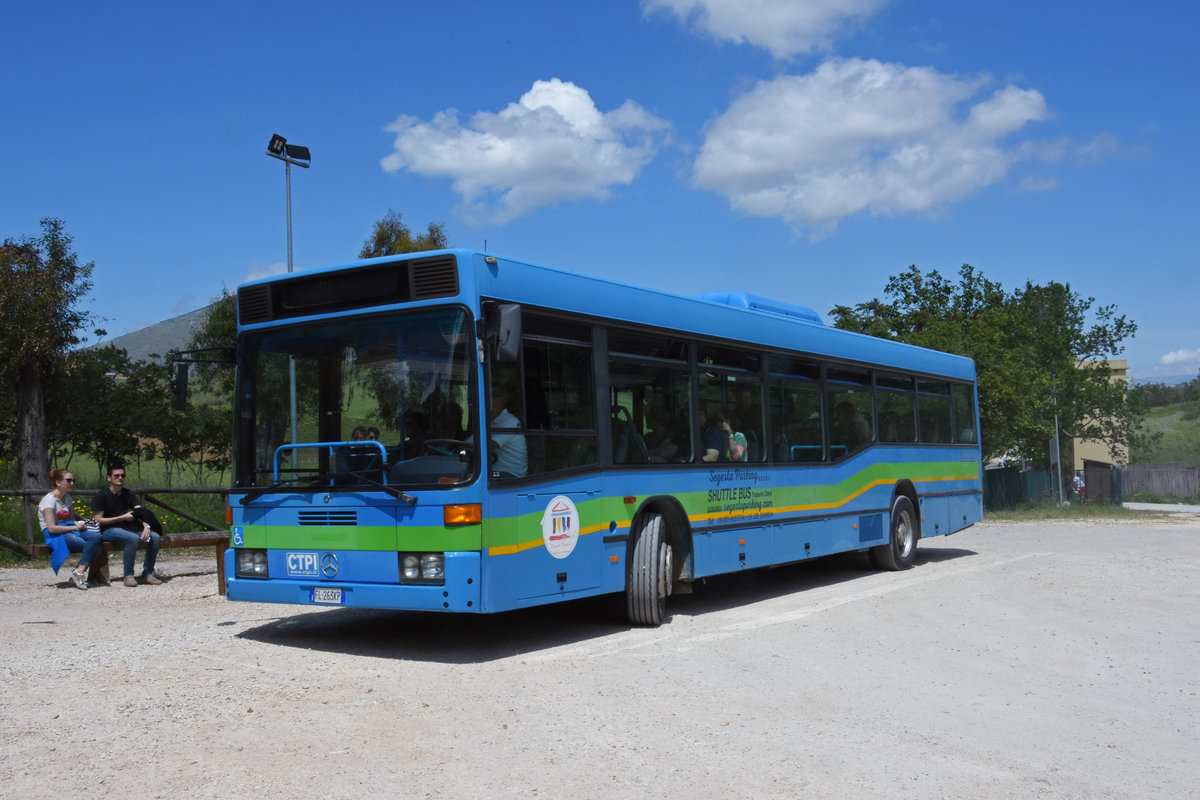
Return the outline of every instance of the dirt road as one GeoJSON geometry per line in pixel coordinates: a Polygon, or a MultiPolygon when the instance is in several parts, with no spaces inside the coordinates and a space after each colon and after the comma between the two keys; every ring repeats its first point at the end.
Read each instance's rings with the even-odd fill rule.
{"type": "Polygon", "coordinates": [[[0,709],[0,784],[6,797],[321,798],[443,797],[1186,798],[1200,781],[1200,520],[1183,518],[1137,523],[982,524],[955,536],[923,541],[915,569],[900,573],[874,573],[858,558],[839,558],[710,582],[693,595],[671,598],[669,623],[656,630],[624,626],[620,602],[608,598],[486,618],[228,603],[217,595],[211,559],[162,555],[163,587],[74,589],[45,569],[0,569],[0,669],[5,681],[0,709]]]}

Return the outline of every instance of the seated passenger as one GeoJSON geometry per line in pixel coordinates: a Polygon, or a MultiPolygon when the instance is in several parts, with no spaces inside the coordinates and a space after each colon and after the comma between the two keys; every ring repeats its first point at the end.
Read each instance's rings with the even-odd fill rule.
{"type": "MultiPolygon", "coordinates": [[[[499,433],[491,433],[489,444],[492,473],[512,477],[524,477],[528,471],[528,456],[525,437],[519,434],[499,433]]],[[[521,421],[505,407],[504,395],[494,387],[491,406],[494,415],[491,421],[491,428],[521,428],[521,421]]]]}
{"type": "Polygon", "coordinates": [[[719,408],[714,408],[711,422],[708,419],[705,411],[702,407],[700,414],[701,432],[702,461],[707,463],[746,459],[746,441],[744,435],[735,432],[725,411],[719,408]]]}
{"type": "Polygon", "coordinates": [[[463,411],[460,405],[454,402],[446,402],[439,407],[436,416],[435,430],[436,438],[443,438],[458,441],[465,441],[468,436],[468,431],[462,427],[463,411]]]}
{"type": "Polygon", "coordinates": [[[402,444],[403,458],[414,458],[423,454],[426,441],[430,438],[428,420],[427,416],[419,411],[412,410],[405,412],[403,418],[403,440],[402,444]]]}
{"type": "Polygon", "coordinates": [[[864,445],[871,439],[866,425],[852,404],[846,401],[840,401],[835,407],[832,421],[831,444],[835,447],[841,446],[845,448],[846,452],[850,452],[864,445]]]}
{"type": "Polygon", "coordinates": [[[656,463],[670,462],[678,460],[679,446],[675,440],[675,433],[673,427],[665,421],[665,417],[655,407],[647,411],[648,430],[644,438],[649,452],[651,462],[656,463]]]}

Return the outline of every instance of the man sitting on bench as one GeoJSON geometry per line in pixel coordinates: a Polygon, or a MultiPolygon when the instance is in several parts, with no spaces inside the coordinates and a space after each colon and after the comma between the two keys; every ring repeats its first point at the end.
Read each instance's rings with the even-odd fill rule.
{"type": "Polygon", "coordinates": [[[113,464],[108,467],[107,476],[108,488],[100,491],[93,497],[92,508],[96,522],[100,524],[102,540],[122,546],[124,555],[124,586],[136,587],[138,582],[134,575],[137,548],[144,546],[147,550],[143,565],[142,581],[149,585],[159,585],[163,582],[153,573],[161,541],[162,527],[152,513],[138,503],[135,495],[125,487],[126,471],[123,464],[113,464]]]}

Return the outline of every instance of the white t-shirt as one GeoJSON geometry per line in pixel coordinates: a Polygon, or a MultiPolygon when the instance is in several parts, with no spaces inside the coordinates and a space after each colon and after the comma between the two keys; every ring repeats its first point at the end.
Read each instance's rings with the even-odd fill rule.
{"type": "MultiPolygon", "coordinates": [[[[65,495],[60,501],[53,492],[49,492],[40,500],[38,508],[38,518],[42,528],[46,528],[44,510],[53,510],[55,524],[62,525],[71,525],[71,500],[70,495],[65,495]],[[64,511],[66,516],[63,516],[64,511]]],[[[55,533],[51,535],[61,535],[62,532],[55,533]]]]}
{"type": "MultiPolygon", "coordinates": [[[[497,472],[503,472],[516,477],[524,477],[528,471],[527,449],[524,435],[516,434],[493,434],[491,440],[499,447],[499,454],[491,469],[497,472]]],[[[492,422],[492,428],[520,428],[520,420],[506,409],[501,409],[492,422]]]]}

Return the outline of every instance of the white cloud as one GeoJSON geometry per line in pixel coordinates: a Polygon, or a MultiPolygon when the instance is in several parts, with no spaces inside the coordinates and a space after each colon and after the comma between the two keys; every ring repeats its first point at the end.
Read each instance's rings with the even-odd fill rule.
{"type": "Polygon", "coordinates": [[[260,263],[252,265],[247,271],[244,278],[237,283],[247,282],[287,272],[287,267],[286,262],[274,262],[269,264],[262,264],[260,263]]]}
{"type": "Polygon", "coordinates": [[[394,172],[405,169],[425,177],[450,177],[454,190],[462,196],[464,215],[473,223],[502,223],[526,215],[537,208],[573,198],[607,199],[611,186],[630,184],[655,153],[659,143],[656,135],[670,125],[629,100],[613,111],[599,112],[587,91],[569,82],[556,79],[535,82],[530,91],[498,113],[479,111],[464,125],[454,109],[438,112],[428,123],[409,116],[400,116],[386,129],[396,134],[394,152],[381,161],[384,171],[394,172]]]}
{"type": "Polygon", "coordinates": [[[694,26],[719,40],[748,44],[766,49],[778,58],[819,50],[828,50],[834,35],[859,19],[869,17],[890,0],[642,0],[645,13],[665,12],[672,14],[685,24],[690,20],[694,26]]]}
{"type": "Polygon", "coordinates": [[[1200,348],[1195,349],[1181,349],[1170,352],[1160,357],[1158,364],[1166,366],[1173,366],[1200,363],[1200,348]]]}
{"type": "Polygon", "coordinates": [[[1053,178],[1039,178],[1030,176],[1021,179],[1019,185],[1022,190],[1030,193],[1048,191],[1058,187],[1059,181],[1053,178]]]}
{"type": "Polygon", "coordinates": [[[985,83],[982,78],[964,79],[925,67],[909,67],[870,60],[832,58],[807,75],[784,76],[757,84],[708,125],[704,142],[693,168],[694,185],[726,195],[734,207],[754,216],[778,217],[816,237],[831,234],[841,218],[860,212],[888,215],[926,214],[1003,179],[1015,162],[1033,155],[1003,143],[1029,123],[1047,118],[1044,96],[1035,90],[1007,86],[970,105],[985,83]]]}

